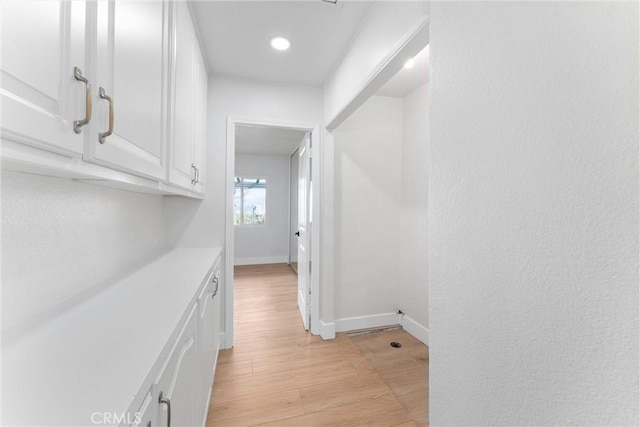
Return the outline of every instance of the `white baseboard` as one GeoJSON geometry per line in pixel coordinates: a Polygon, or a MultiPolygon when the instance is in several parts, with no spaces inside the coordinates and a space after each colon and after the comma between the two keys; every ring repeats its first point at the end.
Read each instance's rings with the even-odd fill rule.
{"type": "Polygon", "coordinates": [[[234,258],[234,265],[238,266],[239,265],[252,265],[265,264],[284,263],[288,263],[288,256],[278,256],[274,257],[266,257],[244,258],[234,258]]]}
{"type": "Polygon", "coordinates": [[[372,328],[395,325],[399,325],[398,316],[396,313],[387,313],[383,314],[339,319],[335,321],[335,331],[340,332],[372,328]]]}
{"type": "Polygon", "coordinates": [[[404,330],[419,340],[427,346],[429,346],[429,329],[412,319],[408,316],[404,315],[406,316],[401,316],[401,324],[404,330]]]}
{"type": "Polygon", "coordinates": [[[401,325],[404,330],[426,345],[429,346],[429,329],[425,327],[408,316],[394,313],[385,313],[385,314],[339,319],[334,323],[327,323],[321,322],[321,335],[323,339],[331,339],[335,338],[335,333],[355,330],[397,325],[401,325]]]}
{"type": "Polygon", "coordinates": [[[332,322],[330,323],[326,323],[322,321],[320,321],[320,335],[324,341],[325,340],[335,339],[336,335],[336,324],[332,322]]]}

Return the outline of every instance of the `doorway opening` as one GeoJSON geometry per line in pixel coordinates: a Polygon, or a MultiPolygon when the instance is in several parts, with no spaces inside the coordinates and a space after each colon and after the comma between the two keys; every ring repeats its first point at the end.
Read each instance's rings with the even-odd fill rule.
{"type": "MultiPolygon", "coordinates": [[[[318,200],[319,170],[320,155],[313,155],[319,148],[319,126],[311,124],[292,124],[263,120],[231,118],[227,120],[226,235],[225,259],[224,334],[223,348],[231,348],[233,344],[234,310],[234,266],[290,264],[297,271],[297,303],[304,328],[315,335],[319,322],[319,224],[312,221],[318,217],[318,200]],[[292,170],[293,164],[298,170],[292,170]]],[[[237,316],[244,316],[241,309],[237,316]]]]}

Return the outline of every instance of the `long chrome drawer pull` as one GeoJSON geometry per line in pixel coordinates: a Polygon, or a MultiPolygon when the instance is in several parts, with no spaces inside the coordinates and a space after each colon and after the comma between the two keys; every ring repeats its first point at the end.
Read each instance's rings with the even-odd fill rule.
{"type": "Polygon", "coordinates": [[[107,95],[105,90],[102,86],[99,89],[99,94],[100,98],[108,101],[109,105],[109,127],[107,132],[99,133],[99,141],[101,144],[105,144],[105,138],[109,136],[113,133],[114,123],[113,102],[111,98],[107,95]]]}
{"type": "Polygon", "coordinates": [[[163,397],[163,392],[160,392],[159,399],[159,404],[166,404],[167,406],[167,427],[171,427],[171,403],[170,399],[166,398],[163,397]]]}
{"type": "Polygon", "coordinates": [[[85,118],[82,120],[78,120],[73,122],[73,128],[75,133],[80,134],[84,125],[88,124],[91,119],[92,111],[92,87],[88,80],[82,75],[82,70],[77,67],[74,67],[74,76],[76,80],[81,82],[85,84],[86,88],[85,97],[86,97],[85,118]]]}

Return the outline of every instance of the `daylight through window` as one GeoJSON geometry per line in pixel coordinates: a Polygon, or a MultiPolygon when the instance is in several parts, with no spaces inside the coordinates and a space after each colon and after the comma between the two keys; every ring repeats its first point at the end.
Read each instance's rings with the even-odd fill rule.
{"type": "Polygon", "coordinates": [[[234,188],[234,225],[254,225],[265,224],[266,218],[266,188],[267,184],[265,178],[251,178],[235,177],[234,188]]]}

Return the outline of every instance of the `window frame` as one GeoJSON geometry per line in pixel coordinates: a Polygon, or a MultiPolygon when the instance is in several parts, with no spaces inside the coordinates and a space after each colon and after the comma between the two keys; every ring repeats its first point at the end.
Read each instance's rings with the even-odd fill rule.
{"type": "MultiPolygon", "coordinates": [[[[269,176],[265,175],[256,175],[252,174],[250,175],[238,174],[234,176],[234,189],[238,178],[242,181],[241,194],[241,218],[243,222],[237,224],[233,223],[234,227],[244,227],[248,228],[261,227],[267,227],[269,220],[268,210],[269,211],[268,204],[269,194],[268,190],[269,184],[269,176]],[[265,180],[265,202],[264,215],[265,219],[263,223],[257,223],[250,224],[244,223],[244,182],[246,179],[250,180],[265,180]]],[[[235,208],[234,210],[234,217],[235,215],[235,208]]]]}

